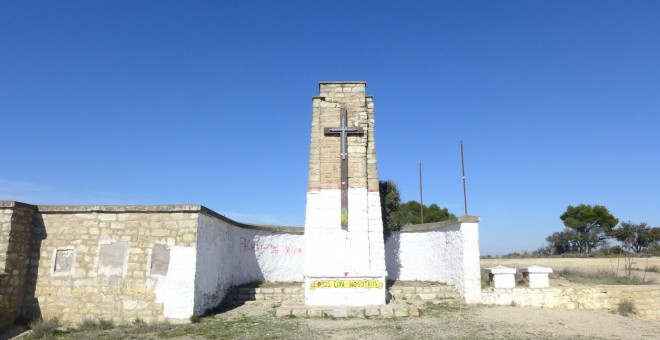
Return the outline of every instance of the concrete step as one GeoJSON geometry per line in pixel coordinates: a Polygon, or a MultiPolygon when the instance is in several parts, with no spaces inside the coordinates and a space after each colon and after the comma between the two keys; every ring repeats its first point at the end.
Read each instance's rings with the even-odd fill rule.
{"type": "MultiPolygon", "coordinates": [[[[304,305],[304,292],[303,283],[297,282],[296,283],[286,284],[266,285],[259,287],[254,287],[254,285],[246,285],[231,288],[224,301],[231,303],[261,303],[275,306],[294,305],[304,305]]],[[[445,304],[462,303],[463,299],[457,291],[454,286],[437,283],[423,282],[404,282],[398,281],[388,286],[388,301],[400,303],[411,303],[417,305],[422,305],[427,303],[436,304],[445,304]]]]}
{"type": "Polygon", "coordinates": [[[249,301],[262,302],[268,304],[277,304],[288,303],[295,304],[304,302],[304,291],[302,287],[302,283],[293,283],[290,285],[283,285],[259,287],[240,286],[236,287],[232,287],[225,298],[229,302],[245,302],[249,301]]]}

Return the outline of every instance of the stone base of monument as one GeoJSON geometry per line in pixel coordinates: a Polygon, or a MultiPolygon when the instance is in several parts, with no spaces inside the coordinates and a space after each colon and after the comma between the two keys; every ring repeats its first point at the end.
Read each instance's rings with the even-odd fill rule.
{"type": "Polygon", "coordinates": [[[305,305],[310,306],[357,306],[384,305],[386,302],[386,282],[385,277],[307,277],[304,284],[305,301],[305,305]]]}
{"type": "Polygon", "coordinates": [[[260,287],[249,285],[232,287],[225,298],[224,303],[234,306],[255,304],[272,307],[276,316],[280,317],[291,316],[312,318],[317,317],[331,317],[335,318],[348,317],[403,317],[408,316],[412,317],[419,316],[421,310],[431,305],[446,304],[463,304],[463,299],[454,286],[433,282],[409,281],[389,282],[387,289],[388,303],[384,305],[362,306],[308,306],[304,304],[304,288],[301,282],[266,284],[260,287]]]}
{"type": "Polygon", "coordinates": [[[420,307],[403,303],[392,303],[387,305],[369,306],[315,306],[293,305],[276,307],[275,312],[275,317],[285,317],[289,316],[315,318],[316,317],[329,317],[333,318],[354,317],[360,318],[365,317],[416,317],[420,315],[420,307]]]}

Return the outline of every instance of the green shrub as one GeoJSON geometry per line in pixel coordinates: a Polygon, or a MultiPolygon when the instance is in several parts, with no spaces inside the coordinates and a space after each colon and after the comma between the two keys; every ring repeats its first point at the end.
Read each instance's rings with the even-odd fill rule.
{"type": "Polygon", "coordinates": [[[608,255],[616,255],[623,254],[624,250],[619,246],[613,246],[611,247],[603,247],[598,250],[598,254],[601,255],[607,256],[608,255]]]}
{"type": "Polygon", "coordinates": [[[657,246],[650,247],[647,249],[647,253],[650,255],[655,256],[660,256],[660,245],[655,245],[657,246]]]}

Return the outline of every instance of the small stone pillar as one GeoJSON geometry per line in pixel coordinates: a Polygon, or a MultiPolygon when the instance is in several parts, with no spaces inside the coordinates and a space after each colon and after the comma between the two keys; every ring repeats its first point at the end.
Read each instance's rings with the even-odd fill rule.
{"type": "Polygon", "coordinates": [[[533,288],[542,288],[549,287],[549,273],[554,272],[551,268],[534,265],[529,267],[523,268],[519,268],[522,274],[528,287],[533,288]]]}
{"type": "Polygon", "coordinates": [[[489,284],[495,288],[515,288],[516,285],[515,278],[516,269],[514,268],[506,267],[499,265],[497,267],[489,268],[484,269],[489,275],[489,284]]]}

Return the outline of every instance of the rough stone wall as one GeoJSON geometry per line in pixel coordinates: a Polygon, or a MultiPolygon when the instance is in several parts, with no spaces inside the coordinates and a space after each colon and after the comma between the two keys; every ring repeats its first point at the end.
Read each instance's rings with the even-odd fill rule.
{"type": "MultiPolygon", "coordinates": [[[[340,111],[342,107],[347,109],[347,127],[362,127],[364,135],[348,135],[347,142],[349,187],[356,188],[367,188],[367,165],[371,164],[372,173],[377,181],[377,176],[375,160],[375,145],[373,131],[373,98],[367,99],[365,92],[366,82],[329,82],[319,84],[320,93],[318,97],[313,97],[312,137],[310,152],[310,173],[308,185],[308,191],[316,191],[320,189],[340,189],[340,157],[338,157],[341,143],[341,139],[338,135],[330,136],[324,136],[324,128],[335,128],[340,127],[340,111]],[[370,158],[371,163],[367,163],[367,154],[372,154],[370,158]]],[[[373,190],[378,191],[377,184],[373,190]]]]}
{"type": "Polygon", "coordinates": [[[117,323],[129,322],[137,318],[147,321],[161,321],[167,318],[188,318],[193,312],[195,254],[197,215],[196,206],[170,206],[74,207],[40,206],[34,222],[30,273],[24,313],[29,317],[41,315],[45,317],[57,317],[66,322],[76,323],[86,318],[93,318],[111,320],[117,323]]]}
{"type": "Polygon", "coordinates": [[[0,206],[0,221],[2,270],[8,273],[0,277],[1,326],[11,323],[21,311],[29,319],[41,316],[45,318],[56,317],[69,324],[76,324],[87,318],[111,320],[116,323],[127,323],[139,319],[145,321],[186,320],[218,305],[230,286],[255,281],[302,281],[303,234],[300,228],[257,226],[238,223],[198,205],[150,206],[32,206],[16,202],[1,201],[0,206]]]}
{"type": "Polygon", "coordinates": [[[406,227],[400,232],[394,232],[387,241],[385,246],[388,276],[388,280],[413,280],[442,282],[455,285],[458,290],[468,303],[476,303],[480,301],[481,286],[480,277],[478,236],[478,217],[464,216],[452,221],[426,224],[406,227]]]}
{"type": "Polygon", "coordinates": [[[640,317],[653,320],[660,320],[660,285],[625,286],[615,285],[601,285],[597,286],[571,287],[529,288],[494,289],[483,289],[481,303],[491,305],[509,305],[526,306],[542,308],[600,310],[608,310],[616,313],[619,303],[625,300],[632,302],[635,308],[635,313],[640,317]]]}
{"type": "Polygon", "coordinates": [[[14,322],[20,314],[25,288],[25,282],[27,274],[32,216],[36,207],[15,202],[0,201],[0,325],[0,329],[14,322]]]}

